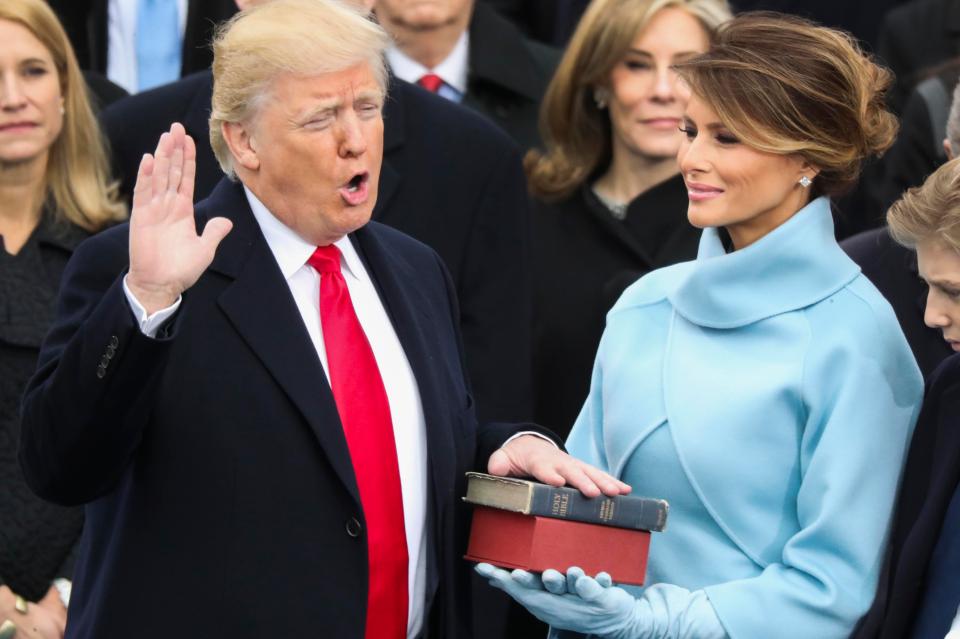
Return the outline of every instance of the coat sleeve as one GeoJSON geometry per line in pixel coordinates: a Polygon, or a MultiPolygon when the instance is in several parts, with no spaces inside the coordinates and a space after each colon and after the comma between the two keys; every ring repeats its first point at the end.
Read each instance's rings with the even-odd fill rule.
{"type": "Polygon", "coordinates": [[[811,343],[804,367],[802,389],[804,412],[801,416],[800,483],[795,505],[798,530],[784,545],[779,561],[767,565],[759,576],[706,587],[706,592],[731,639],[769,636],[774,622],[777,636],[785,639],[815,637],[826,639],[847,637],[874,597],[902,465],[922,397],[922,379],[900,331],[893,323],[887,336],[860,325],[855,334],[813,330],[811,343]]]}
{"type": "Polygon", "coordinates": [[[18,456],[28,484],[40,496],[55,503],[74,505],[89,502],[109,491],[121,477],[136,450],[150,416],[157,379],[162,372],[172,340],[172,330],[155,340],[141,334],[122,289],[122,278],[127,266],[127,235],[125,225],[96,236],[80,245],[65,269],[55,321],[41,349],[37,371],[28,384],[22,406],[22,430],[18,456]]]}

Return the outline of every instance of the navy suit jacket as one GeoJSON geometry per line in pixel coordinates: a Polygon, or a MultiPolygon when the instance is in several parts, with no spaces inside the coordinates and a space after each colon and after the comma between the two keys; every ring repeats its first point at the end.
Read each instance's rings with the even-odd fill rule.
{"type": "Polygon", "coordinates": [[[908,637],[922,602],[931,556],[937,544],[947,511],[960,483],[960,428],[957,421],[960,414],[960,354],[947,357],[930,376],[922,409],[913,436],[903,475],[887,551],[874,603],[852,635],[852,639],[898,639],[908,637]]]}
{"type": "MultiPolygon", "coordinates": [[[[63,504],[86,504],[86,526],[75,576],[67,636],[71,639],[111,637],[294,638],[316,635],[348,639],[363,638],[367,581],[364,520],[349,454],[330,388],[288,287],[246,201],[241,185],[224,180],[196,210],[198,225],[223,214],[235,223],[211,265],[184,295],[181,308],[155,340],[142,335],[134,320],[120,284],[128,261],[127,226],[113,228],[81,244],[65,271],[56,321],[42,348],[38,369],[25,394],[20,460],[29,484],[41,497],[63,504]]],[[[462,365],[457,307],[449,276],[435,252],[397,231],[373,221],[350,236],[370,273],[416,377],[426,420],[429,482],[427,537],[426,637],[468,637],[470,618],[465,606],[469,567],[462,559],[469,516],[459,498],[464,492],[464,475],[512,434],[532,425],[488,424],[479,429],[462,365]]]]}
{"type": "MultiPolygon", "coordinates": [[[[527,420],[532,414],[531,330],[532,302],[529,250],[528,202],[519,149],[502,131],[479,115],[392,76],[384,111],[384,156],[378,198],[372,219],[403,231],[436,250],[450,271],[458,297],[468,370],[481,419],[527,420]]],[[[212,74],[208,70],[118,102],[100,114],[124,194],[131,194],[142,154],[153,151],[161,134],[175,121],[181,122],[197,144],[196,199],[206,198],[223,175],[210,147],[208,123],[211,106],[212,74]]]]}
{"type": "Polygon", "coordinates": [[[916,253],[894,241],[887,228],[883,227],[860,233],[841,242],[841,247],[861,268],[862,272],[891,304],[910,347],[926,380],[932,373],[953,351],[943,338],[942,331],[925,325],[924,320],[927,292],[927,286],[919,276],[916,253]]]}

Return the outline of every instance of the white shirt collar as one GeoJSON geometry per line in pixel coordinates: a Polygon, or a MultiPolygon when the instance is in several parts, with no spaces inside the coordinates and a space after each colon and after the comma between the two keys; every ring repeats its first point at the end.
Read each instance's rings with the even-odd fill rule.
{"type": "MultiPolygon", "coordinates": [[[[303,239],[271,213],[245,184],[244,189],[249,205],[266,241],[278,264],[285,280],[289,280],[298,270],[304,267],[317,247],[303,239]]],[[[342,254],[342,273],[358,280],[367,278],[367,273],[354,246],[348,237],[344,236],[334,243],[342,254]]]]}
{"type": "Polygon", "coordinates": [[[428,73],[433,73],[437,75],[446,83],[462,94],[466,94],[468,74],[469,33],[465,30],[461,35],[453,49],[446,59],[432,69],[428,68],[404,54],[394,45],[388,49],[386,55],[389,66],[397,77],[408,82],[415,83],[424,75],[428,73]]]}

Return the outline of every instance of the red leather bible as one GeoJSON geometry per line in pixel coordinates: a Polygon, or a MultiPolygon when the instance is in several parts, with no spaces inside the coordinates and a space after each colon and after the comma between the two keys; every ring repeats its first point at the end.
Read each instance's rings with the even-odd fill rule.
{"type": "Polygon", "coordinates": [[[484,562],[510,569],[518,568],[534,572],[542,572],[550,567],[564,573],[569,566],[578,566],[591,576],[601,571],[609,573],[615,583],[640,585],[644,583],[651,532],[525,514],[487,507],[478,506],[474,508],[472,526],[466,559],[477,562],[484,562]]]}

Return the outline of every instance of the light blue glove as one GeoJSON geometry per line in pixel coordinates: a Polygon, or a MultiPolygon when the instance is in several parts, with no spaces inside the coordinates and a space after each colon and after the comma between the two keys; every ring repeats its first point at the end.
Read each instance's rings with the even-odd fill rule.
{"type": "Polygon", "coordinates": [[[488,564],[479,564],[475,569],[494,586],[505,591],[535,616],[554,628],[613,639],[726,639],[727,635],[703,591],[691,592],[685,589],[665,584],[650,586],[639,599],[622,589],[612,585],[609,575],[601,572],[595,579],[585,575],[581,568],[571,567],[565,576],[554,570],[546,570],[541,577],[521,570],[507,571],[488,564]]]}

